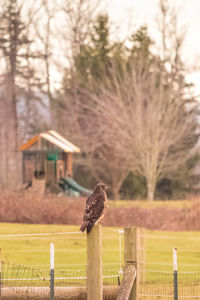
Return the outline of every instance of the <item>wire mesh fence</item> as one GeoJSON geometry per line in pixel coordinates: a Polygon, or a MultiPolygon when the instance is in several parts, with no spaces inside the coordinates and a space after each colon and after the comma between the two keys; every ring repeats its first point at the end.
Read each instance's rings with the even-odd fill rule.
{"type": "Polygon", "coordinates": [[[48,296],[48,290],[49,282],[48,278],[49,276],[48,271],[28,267],[23,265],[11,264],[12,263],[1,261],[1,282],[0,287],[1,299],[14,299],[39,297],[43,297],[48,296]]]}
{"type": "MultiPolygon", "coordinates": [[[[13,264],[2,260],[1,266],[0,281],[0,299],[8,299],[12,300],[17,299],[50,299],[50,271],[45,269],[33,268],[22,265],[13,264]]],[[[86,299],[86,282],[87,278],[86,273],[86,266],[82,266],[82,269],[78,270],[69,269],[63,271],[55,270],[54,279],[54,291],[55,299],[86,299]]],[[[104,299],[109,300],[115,299],[116,294],[122,278],[122,273],[119,273],[119,265],[112,264],[108,265],[103,265],[103,277],[104,295],[104,299]]]]}
{"type": "Polygon", "coordinates": [[[139,265],[139,300],[157,299],[161,300],[176,299],[182,300],[187,299],[200,299],[200,247],[200,239],[198,233],[174,233],[176,232],[165,234],[164,232],[142,231],[140,235],[140,239],[138,247],[139,265]],[[177,295],[178,297],[176,297],[173,267],[173,247],[178,247],[177,295]]]}
{"type": "MultiPolygon", "coordinates": [[[[9,255],[9,261],[12,257],[21,258],[26,255],[29,259],[32,257],[43,257],[39,262],[40,267],[34,267],[33,261],[31,261],[32,265],[14,264],[10,263],[7,258],[2,260],[0,276],[0,299],[10,300],[19,299],[50,299],[50,270],[48,262],[49,260],[49,240],[54,240],[56,249],[55,254],[56,260],[54,278],[54,291],[55,299],[77,299],[82,300],[87,298],[86,293],[86,247],[85,236],[76,232],[63,232],[62,234],[52,233],[46,233],[34,235],[22,235],[6,237],[10,242],[3,244],[5,237],[1,235],[1,245],[5,247],[9,255]],[[12,249],[10,245],[14,242],[10,239],[19,239],[22,246],[21,250],[12,249]],[[36,242],[39,240],[40,249],[36,242]],[[13,256],[13,251],[15,251],[15,256],[13,256]]],[[[200,299],[200,237],[195,233],[185,236],[181,233],[174,233],[166,235],[160,232],[143,231],[141,230],[138,241],[138,270],[137,279],[139,276],[139,300],[157,299],[161,300],[174,299],[174,291],[172,253],[173,247],[178,247],[178,300],[191,299],[200,299]]],[[[124,238],[122,230],[105,230],[103,234],[103,274],[104,300],[111,300],[115,298],[123,277],[123,258],[124,250],[123,244],[124,238]]]]}
{"type": "MultiPolygon", "coordinates": [[[[49,270],[28,267],[23,265],[12,264],[8,262],[2,262],[0,289],[1,299],[49,299],[50,289],[50,274],[49,270]]],[[[174,298],[173,271],[160,271],[148,269],[143,269],[139,275],[140,282],[139,287],[139,299],[161,299],[165,300],[174,298]]],[[[55,270],[55,299],[86,299],[86,265],[80,270],[67,270],[65,271],[55,270]]],[[[200,272],[178,272],[178,291],[179,299],[200,299],[200,272]]],[[[115,299],[119,286],[122,280],[123,275],[121,271],[119,271],[119,265],[115,264],[108,265],[103,265],[104,300],[110,300],[115,299]]]]}
{"type": "MultiPolygon", "coordinates": [[[[50,289],[51,270],[49,262],[49,245],[52,240],[55,244],[55,259],[54,282],[54,291],[55,299],[86,299],[86,236],[77,231],[70,231],[59,232],[56,229],[56,232],[21,233],[17,234],[0,235],[0,244],[4,258],[2,262],[1,276],[2,276],[0,284],[1,299],[50,299],[50,289]],[[15,262],[25,262],[25,264],[9,263],[14,259],[15,262]]],[[[123,241],[123,232],[119,235],[118,230],[105,230],[103,237],[103,275],[104,299],[109,300],[114,299],[122,279],[123,259],[123,241]]]]}
{"type": "MultiPolygon", "coordinates": [[[[159,271],[146,269],[145,274],[141,274],[141,276],[145,276],[145,280],[140,283],[139,299],[158,299],[167,300],[174,299],[174,291],[173,272],[165,271],[159,271]]],[[[187,299],[200,299],[200,272],[178,272],[178,300],[187,299]]]]}

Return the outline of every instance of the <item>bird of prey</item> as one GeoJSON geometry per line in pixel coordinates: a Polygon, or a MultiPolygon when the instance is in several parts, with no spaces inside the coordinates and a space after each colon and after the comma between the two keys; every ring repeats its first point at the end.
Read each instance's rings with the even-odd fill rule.
{"type": "Polygon", "coordinates": [[[106,188],[107,188],[105,184],[101,183],[97,183],[95,186],[93,193],[90,195],[86,201],[86,207],[84,212],[83,221],[83,222],[80,228],[80,229],[83,233],[85,229],[87,229],[87,233],[89,233],[94,225],[98,222],[102,222],[102,220],[105,214],[107,206],[107,201],[106,188]]]}

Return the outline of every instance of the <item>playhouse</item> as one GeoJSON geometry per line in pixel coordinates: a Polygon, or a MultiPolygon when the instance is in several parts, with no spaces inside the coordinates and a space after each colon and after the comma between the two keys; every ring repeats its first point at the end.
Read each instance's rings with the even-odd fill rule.
{"type": "Polygon", "coordinates": [[[72,177],[72,157],[73,153],[79,153],[80,149],[67,140],[62,136],[53,130],[49,130],[49,131],[41,133],[37,135],[21,146],[20,149],[22,152],[22,154],[23,183],[32,183],[33,179],[45,179],[46,183],[56,182],[62,177],[72,177]]]}

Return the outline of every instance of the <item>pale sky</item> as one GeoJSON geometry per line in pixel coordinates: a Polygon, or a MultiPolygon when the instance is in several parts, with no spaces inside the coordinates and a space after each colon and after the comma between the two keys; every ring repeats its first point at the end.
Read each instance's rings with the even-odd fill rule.
{"type": "MultiPolygon", "coordinates": [[[[149,34],[155,42],[159,39],[159,36],[156,21],[156,17],[158,14],[158,8],[159,0],[99,0],[99,3],[103,5],[109,14],[111,22],[115,28],[114,32],[115,34],[117,28],[117,34],[120,39],[125,38],[137,30],[142,25],[147,25],[149,34]]],[[[187,78],[191,82],[195,84],[195,94],[200,96],[200,0],[169,0],[170,5],[175,7],[178,12],[178,17],[180,22],[180,26],[184,25],[187,31],[185,42],[183,49],[183,60],[189,65],[195,66],[198,71],[192,71],[187,78]]],[[[62,73],[55,70],[53,77],[54,85],[61,80],[62,73]]],[[[59,51],[54,55],[60,56],[59,51]]],[[[60,1],[62,4],[62,0],[58,0],[60,1]]]]}
{"type": "MultiPolygon", "coordinates": [[[[108,9],[110,17],[112,21],[119,24],[119,29],[120,35],[128,36],[126,35],[131,26],[133,29],[135,26],[139,26],[143,24],[147,24],[150,34],[155,41],[158,37],[157,34],[155,17],[158,12],[158,6],[159,0],[104,0],[108,9]],[[130,20],[132,24],[130,26],[130,20]]],[[[179,12],[179,16],[180,24],[186,26],[187,33],[183,50],[183,54],[184,60],[188,63],[193,63],[200,70],[200,4],[200,0],[170,0],[170,4],[175,6],[179,12]]],[[[196,85],[196,93],[200,94],[200,72],[194,72],[190,75],[189,79],[196,85]]]]}

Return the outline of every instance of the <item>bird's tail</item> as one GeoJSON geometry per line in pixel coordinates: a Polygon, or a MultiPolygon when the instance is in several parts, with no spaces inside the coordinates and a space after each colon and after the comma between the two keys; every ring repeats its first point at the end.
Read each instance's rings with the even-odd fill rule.
{"type": "Polygon", "coordinates": [[[80,228],[80,231],[84,232],[85,230],[86,229],[87,229],[87,233],[89,233],[94,225],[95,222],[91,221],[87,221],[83,222],[83,223],[80,228]]]}
{"type": "Polygon", "coordinates": [[[87,234],[90,232],[95,223],[94,221],[90,221],[87,227],[87,234]]]}
{"type": "Polygon", "coordinates": [[[83,232],[84,232],[87,227],[89,223],[89,221],[85,221],[85,223],[84,221],[79,230],[83,232]]]}

